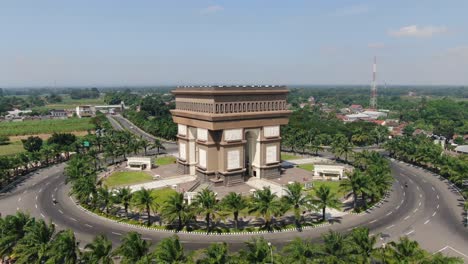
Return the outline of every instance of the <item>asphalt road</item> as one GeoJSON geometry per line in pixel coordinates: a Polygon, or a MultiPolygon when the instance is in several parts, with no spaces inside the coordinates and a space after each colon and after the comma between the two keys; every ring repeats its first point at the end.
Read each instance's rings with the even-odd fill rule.
{"type": "MultiPolygon", "coordinates": [[[[330,229],[348,233],[353,227],[366,226],[370,228],[372,234],[383,233],[385,238],[379,243],[385,243],[405,235],[419,242],[422,247],[433,252],[440,251],[448,255],[463,257],[468,264],[468,228],[464,227],[464,219],[462,205],[463,199],[447,182],[423,170],[403,163],[391,161],[392,174],[395,179],[390,196],[386,199],[384,203],[369,213],[361,215],[347,215],[337,221],[333,225],[300,232],[267,233],[262,235],[274,245],[280,247],[298,236],[316,241],[320,239],[321,234],[330,229]],[[404,187],[404,182],[408,182],[408,187],[404,187]]],[[[154,231],[125,225],[95,216],[81,210],[70,197],[68,186],[64,184],[63,169],[65,165],[61,164],[37,172],[18,186],[0,197],[0,211],[2,215],[13,214],[18,210],[29,212],[31,215],[51,221],[61,229],[69,228],[73,229],[78,239],[84,243],[91,241],[94,236],[101,233],[105,234],[117,245],[122,236],[129,231],[137,231],[142,234],[143,238],[156,243],[162,239],[173,234],[154,231]],[[56,204],[51,203],[54,198],[59,202],[56,204]]],[[[196,249],[204,247],[213,242],[222,241],[229,243],[231,249],[235,250],[243,247],[244,242],[251,237],[247,235],[232,235],[226,236],[212,235],[178,234],[186,249],[196,249]]],[[[169,152],[176,151],[176,144],[166,144],[169,152]]]]}

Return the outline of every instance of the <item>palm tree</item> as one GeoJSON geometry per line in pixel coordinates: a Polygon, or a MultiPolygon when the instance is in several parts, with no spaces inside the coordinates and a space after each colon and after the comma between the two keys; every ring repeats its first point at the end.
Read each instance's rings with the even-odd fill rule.
{"type": "Polygon", "coordinates": [[[132,193],[129,187],[122,187],[117,190],[116,197],[118,202],[124,206],[125,213],[127,218],[128,218],[128,208],[131,202],[132,198],[132,193]]]}
{"type": "Polygon", "coordinates": [[[315,191],[315,197],[312,201],[312,203],[316,205],[317,207],[322,209],[322,220],[325,221],[326,219],[326,215],[325,215],[327,207],[337,209],[341,208],[340,207],[340,202],[337,198],[335,193],[331,191],[331,187],[326,185],[322,185],[317,189],[315,191]]]}
{"type": "Polygon", "coordinates": [[[143,139],[140,139],[139,143],[142,148],[144,149],[144,153],[145,157],[147,155],[147,151],[148,147],[150,147],[151,144],[150,143],[148,140],[141,138],[143,139]]]}
{"type": "Polygon", "coordinates": [[[399,263],[413,263],[419,261],[425,257],[425,252],[419,246],[418,242],[416,241],[409,240],[408,237],[401,237],[397,243],[393,241],[388,243],[390,249],[395,260],[399,263]]]}
{"type": "Polygon", "coordinates": [[[362,194],[367,191],[368,193],[369,191],[370,179],[364,176],[364,175],[360,170],[356,169],[351,173],[348,173],[348,177],[340,182],[340,188],[346,191],[351,191],[353,195],[353,208],[356,209],[357,205],[358,195],[362,194]]]}
{"type": "Polygon", "coordinates": [[[150,216],[151,210],[157,208],[157,203],[155,195],[150,190],[143,188],[141,190],[134,193],[133,196],[133,202],[135,206],[141,210],[145,210],[146,211],[148,220],[147,221],[148,226],[152,225],[151,224],[151,220],[150,216]]]}
{"type": "Polygon", "coordinates": [[[14,248],[18,242],[23,238],[25,234],[25,230],[28,225],[31,225],[32,219],[29,215],[22,212],[18,212],[14,215],[9,215],[4,218],[0,218],[0,258],[9,257],[12,253],[14,248]]]}
{"type": "Polygon", "coordinates": [[[224,208],[232,212],[233,214],[234,221],[235,225],[235,229],[238,229],[238,219],[240,211],[244,210],[248,205],[246,200],[241,194],[233,192],[230,192],[229,194],[224,197],[221,203],[223,207],[224,208]]]}
{"type": "Polygon", "coordinates": [[[307,146],[307,147],[310,151],[314,152],[315,155],[318,156],[318,152],[323,150],[322,143],[319,137],[314,137],[314,139],[310,141],[310,142],[307,146]]]}
{"type": "Polygon", "coordinates": [[[464,263],[463,259],[456,257],[452,257],[443,255],[442,253],[438,252],[430,257],[430,258],[426,260],[426,259],[421,262],[423,264],[462,264],[464,263]]]}
{"type": "Polygon", "coordinates": [[[86,251],[83,255],[83,260],[85,263],[100,264],[113,264],[114,262],[112,258],[112,242],[108,238],[103,235],[97,235],[93,241],[85,246],[86,251]]]}
{"type": "Polygon", "coordinates": [[[194,199],[194,205],[199,214],[205,214],[205,218],[207,231],[208,234],[210,232],[211,224],[210,226],[211,221],[211,217],[218,213],[217,212],[219,208],[218,200],[216,198],[216,194],[211,190],[207,188],[206,188],[197,193],[197,194],[194,199]]]}
{"type": "Polygon", "coordinates": [[[349,240],[353,243],[351,243],[353,246],[352,253],[357,256],[361,257],[360,263],[371,263],[372,257],[376,252],[376,248],[375,246],[377,242],[377,237],[373,235],[371,237],[369,234],[369,229],[364,227],[359,227],[354,229],[349,236],[349,240]]]}
{"type": "Polygon", "coordinates": [[[228,248],[227,244],[224,242],[222,243],[214,243],[212,244],[207,248],[203,251],[205,256],[205,257],[201,259],[196,263],[205,264],[224,264],[229,263],[229,255],[228,248]]]}
{"type": "Polygon", "coordinates": [[[90,175],[81,177],[76,180],[72,183],[71,190],[70,194],[75,195],[80,202],[83,203],[88,203],[90,200],[91,195],[96,196],[97,193],[96,188],[96,175],[94,174],[95,175],[90,175]]]}
{"type": "Polygon", "coordinates": [[[249,214],[254,212],[260,214],[264,218],[265,222],[265,228],[270,231],[270,227],[271,221],[273,216],[279,215],[282,211],[282,205],[280,201],[276,195],[272,193],[270,188],[265,187],[261,190],[255,191],[252,197],[252,201],[250,207],[249,214]]]}
{"type": "Polygon", "coordinates": [[[353,260],[353,255],[351,255],[351,248],[343,235],[337,232],[331,230],[327,233],[322,236],[324,243],[320,252],[322,263],[333,264],[344,263],[342,264],[351,263],[358,263],[353,260]]]}
{"type": "Polygon", "coordinates": [[[132,264],[138,261],[148,254],[149,248],[151,243],[142,239],[140,234],[132,231],[128,233],[123,237],[121,241],[121,245],[113,252],[113,255],[117,255],[122,257],[121,262],[123,264],[132,264]]]}
{"type": "Polygon", "coordinates": [[[240,250],[239,255],[249,263],[264,263],[271,262],[272,258],[271,252],[275,251],[275,248],[270,244],[262,237],[253,237],[249,242],[245,242],[247,250],[240,250]]]}
{"type": "Polygon", "coordinates": [[[161,209],[161,213],[163,217],[168,219],[172,224],[177,218],[178,224],[178,230],[182,229],[184,217],[188,215],[191,210],[190,206],[184,199],[184,194],[175,192],[168,196],[167,200],[164,203],[161,209]]]}
{"type": "Polygon", "coordinates": [[[165,150],[165,148],[161,141],[162,140],[156,139],[155,139],[153,143],[149,146],[152,148],[156,148],[157,150],[157,154],[160,154],[160,149],[165,150]]]}
{"type": "Polygon", "coordinates": [[[108,213],[109,215],[109,208],[112,207],[113,202],[113,198],[112,191],[111,191],[106,187],[108,186],[104,186],[97,189],[98,198],[102,205],[103,205],[107,215],[108,213]]]}
{"type": "Polygon", "coordinates": [[[177,236],[167,238],[163,239],[157,246],[153,254],[159,263],[187,263],[188,257],[184,254],[184,250],[177,236]]]}
{"type": "Polygon", "coordinates": [[[13,250],[13,255],[16,256],[15,263],[22,264],[36,263],[38,264],[43,263],[46,259],[46,254],[50,247],[51,242],[55,233],[55,227],[53,224],[47,225],[43,219],[36,222],[34,220],[32,224],[28,225],[24,228],[26,235],[18,242],[13,250]]]}
{"type": "Polygon", "coordinates": [[[48,259],[46,263],[55,263],[74,264],[78,262],[78,255],[80,254],[78,246],[74,234],[72,230],[65,230],[59,232],[55,237],[50,246],[50,249],[47,254],[48,259]]]}
{"type": "Polygon", "coordinates": [[[300,215],[303,208],[307,207],[310,202],[310,201],[309,197],[304,194],[304,188],[302,184],[298,182],[293,182],[295,183],[289,184],[286,187],[286,194],[283,198],[286,204],[292,207],[294,212],[294,215],[296,226],[299,226],[300,215]]]}
{"type": "Polygon", "coordinates": [[[300,238],[295,238],[292,242],[288,243],[283,249],[285,256],[285,263],[312,263],[314,259],[319,256],[319,251],[317,246],[308,241],[304,240],[300,238]]]}

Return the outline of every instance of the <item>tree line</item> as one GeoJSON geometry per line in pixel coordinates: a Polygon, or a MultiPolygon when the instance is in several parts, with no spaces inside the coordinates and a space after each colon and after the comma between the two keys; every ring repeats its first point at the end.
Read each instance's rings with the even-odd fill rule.
{"type": "Polygon", "coordinates": [[[244,248],[236,252],[231,252],[228,245],[224,242],[220,243],[212,243],[206,248],[194,251],[185,250],[179,238],[175,236],[165,238],[156,244],[142,238],[140,234],[132,231],[123,235],[118,246],[114,246],[110,240],[104,235],[97,235],[91,242],[84,245],[82,250],[72,230],[57,230],[55,225],[32,217],[22,212],[18,212],[14,215],[0,217],[0,257],[3,263],[30,264],[28,263],[62,264],[111,264],[115,263],[130,264],[150,264],[157,263],[174,264],[178,263],[211,264],[291,263],[317,263],[321,264],[362,263],[374,263],[391,264],[395,263],[436,264],[440,263],[449,264],[463,263],[463,259],[445,256],[440,253],[432,254],[421,248],[417,242],[404,237],[381,246],[377,246],[379,235],[371,235],[367,228],[359,227],[346,234],[330,231],[321,236],[322,243],[314,243],[306,239],[296,238],[279,249],[262,237],[254,237],[244,243],[244,248]]]}
{"type": "Polygon", "coordinates": [[[391,156],[403,161],[427,168],[447,178],[461,188],[465,188],[464,195],[468,198],[468,190],[463,185],[463,181],[468,179],[468,156],[466,155],[453,156],[445,153],[440,145],[434,143],[432,139],[425,136],[425,135],[413,136],[415,137],[408,136],[398,137],[388,141],[385,145],[391,156]]]}

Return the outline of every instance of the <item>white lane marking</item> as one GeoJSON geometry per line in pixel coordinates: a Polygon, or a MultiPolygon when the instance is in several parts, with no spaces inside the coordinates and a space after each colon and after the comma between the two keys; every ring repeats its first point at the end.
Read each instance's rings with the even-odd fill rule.
{"type": "Polygon", "coordinates": [[[440,205],[438,203],[437,208],[438,209],[440,205]]]}
{"type": "Polygon", "coordinates": [[[373,220],[368,223],[373,223],[377,221],[377,219],[373,220]]]}
{"type": "Polygon", "coordinates": [[[386,229],[389,229],[395,226],[396,225],[393,225],[386,227],[386,229]]]}
{"type": "Polygon", "coordinates": [[[44,185],[48,186],[50,183],[48,182],[44,185]]]}
{"type": "Polygon", "coordinates": [[[405,217],[404,220],[407,220],[410,216],[409,215],[405,217]]]}
{"type": "Polygon", "coordinates": [[[388,216],[393,213],[391,210],[390,212],[385,215],[388,216]]]}
{"type": "Polygon", "coordinates": [[[38,198],[37,194],[35,197],[36,201],[38,198]]]}
{"type": "Polygon", "coordinates": [[[41,189],[40,187],[39,192],[42,192],[42,188],[41,189]]]}
{"type": "Polygon", "coordinates": [[[419,186],[417,186],[417,190],[419,190],[419,186]]]}
{"type": "Polygon", "coordinates": [[[399,209],[401,205],[398,205],[396,208],[397,211],[399,209]]]}
{"type": "Polygon", "coordinates": [[[435,188],[433,186],[431,187],[434,192],[435,190],[435,188]]]}
{"type": "Polygon", "coordinates": [[[58,211],[62,214],[63,214],[63,211],[59,209],[58,211]]]}
{"type": "Polygon", "coordinates": [[[407,236],[413,233],[415,231],[413,230],[410,231],[405,234],[407,236]]]}
{"type": "Polygon", "coordinates": [[[433,218],[435,216],[437,212],[434,212],[432,215],[433,218]]]}
{"type": "Polygon", "coordinates": [[[400,204],[401,206],[404,202],[404,201],[403,199],[400,204]]]}
{"type": "Polygon", "coordinates": [[[402,185],[401,187],[402,191],[404,188],[402,185]]]}
{"type": "Polygon", "coordinates": [[[448,248],[465,257],[468,258],[468,255],[466,255],[450,246],[447,246],[443,248],[432,254],[440,253],[439,252],[443,251],[448,248]]]}
{"type": "Polygon", "coordinates": [[[20,210],[18,206],[17,209],[18,212],[20,210]]]}
{"type": "Polygon", "coordinates": [[[404,197],[406,194],[406,192],[404,192],[403,195],[404,197]]]}
{"type": "Polygon", "coordinates": [[[150,238],[145,238],[145,237],[141,239],[151,241],[153,240],[150,238]]]}
{"type": "Polygon", "coordinates": [[[24,194],[28,191],[26,190],[22,192],[24,193],[22,194],[24,194]]]}
{"type": "Polygon", "coordinates": [[[20,197],[18,200],[18,202],[20,202],[22,198],[20,197]]]}
{"type": "Polygon", "coordinates": [[[422,194],[420,194],[419,197],[422,198],[422,194]]]}
{"type": "Polygon", "coordinates": [[[90,224],[85,224],[85,226],[92,228],[94,226],[88,225],[90,224]]]}
{"type": "Polygon", "coordinates": [[[429,218],[428,221],[427,219],[424,223],[424,225],[430,222],[429,218]]]}
{"type": "Polygon", "coordinates": [[[417,212],[418,210],[418,209],[417,207],[414,211],[413,209],[413,213],[417,212]]]}
{"type": "Polygon", "coordinates": [[[70,219],[76,222],[77,220],[74,218],[70,217],[70,219]]]}
{"type": "Polygon", "coordinates": [[[420,207],[421,206],[421,202],[420,201],[418,206],[420,207]]]}
{"type": "Polygon", "coordinates": [[[112,234],[119,235],[123,235],[120,233],[116,232],[112,232],[112,234]]]}
{"type": "Polygon", "coordinates": [[[425,183],[426,183],[426,180],[423,179],[422,181],[425,183]]]}
{"type": "Polygon", "coordinates": [[[437,195],[437,199],[439,199],[439,195],[437,195]]]}
{"type": "Polygon", "coordinates": [[[44,218],[46,217],[41,213],[40,215],[44,218]]]}
{"type": "Polygon", "coordinates": [[[36,203],[35,206],[36,210],[38,207],[36,203]]]}
{"type": "Polygon", "coordinates": [[[54,191],[57,191],[57,187],[55,187],[54,191]]]}

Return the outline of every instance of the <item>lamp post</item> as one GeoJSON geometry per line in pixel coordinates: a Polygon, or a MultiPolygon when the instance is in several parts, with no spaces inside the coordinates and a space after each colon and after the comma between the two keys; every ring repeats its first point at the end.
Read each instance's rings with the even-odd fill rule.
{"type": "Polygon", "coordinates": [[[267,243],[270,249],[271,259],[271,263],[274,264],[273,259],[273,255],[272,246],[271,242],[269,242],[267,243]]]}

